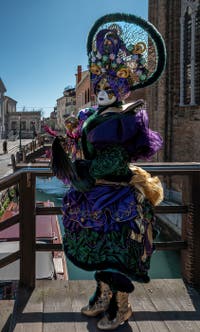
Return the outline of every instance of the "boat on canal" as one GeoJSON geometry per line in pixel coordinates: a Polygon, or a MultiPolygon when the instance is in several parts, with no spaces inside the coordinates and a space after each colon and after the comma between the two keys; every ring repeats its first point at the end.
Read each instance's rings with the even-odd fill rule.
{"type": "MultiPolygon", "coordinates": [[[[36,279],[68,280],[68,273],[65,255],[63,251],[40,251],[36,253],[36,279]]],[[[36,242],[39,243],[62,244],[62,236],[58,219],[56,215],[38,215],[36,218],[36,242]]],[[[19,260],[18,260],[0,269],[0,299],[4,298],[13,297],[13,293],[15,292],[19,278],[20,268],[19,260]]],[[[19,250],[19,223],[18,223],[0,232],[0,259],[5,257],[10,254],[19,250]]],[[[18,213],[18,206],[16,202],[11,202],[3,215],[0,219],[0,223],[18,213]]],[[[36,207],[50,207],[54,206],[54,203],[50,201],[36,201],[36,207]]]]}

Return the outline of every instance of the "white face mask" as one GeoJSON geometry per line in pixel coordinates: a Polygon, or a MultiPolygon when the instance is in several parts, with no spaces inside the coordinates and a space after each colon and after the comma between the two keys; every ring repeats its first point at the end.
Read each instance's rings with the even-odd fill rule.
{"type": "Polygon", "coordinates": [[[105,106],[113,104],[116,100],[117,98],[113,95],[109,96],[107,92],[104,90],[100,90],[97,95],[97,99],[98,105],[103,106],[105,106]]]}

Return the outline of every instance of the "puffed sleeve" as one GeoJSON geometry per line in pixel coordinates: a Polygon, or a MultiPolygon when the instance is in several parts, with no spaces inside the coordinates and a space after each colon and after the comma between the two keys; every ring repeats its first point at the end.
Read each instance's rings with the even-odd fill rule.
{"type": "Polygon", "coordinates": [[[99,150],[103,150],[106,145],[110,145],[114,144],[122,146],[127,152],[131,160],[148,159],[154,155],[162,146],[162,139],[159,133],[153,131],[149,128],[149,124],[147,112],[145,110],[141,110],[135,114],[130,113],[126,114],[121,113],[118,117],[113,116],[109,116],[105,117],[105,121],[101,123],[89,132],[87,136],[88,141],[93,145],[95,149],[99,150]]]}

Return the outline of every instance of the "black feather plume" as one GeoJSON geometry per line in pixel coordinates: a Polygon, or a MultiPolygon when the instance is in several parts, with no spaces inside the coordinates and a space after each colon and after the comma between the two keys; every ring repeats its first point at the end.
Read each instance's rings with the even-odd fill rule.
{"type": "Polygon", "coordinates": [[[54,140],[52,146],[52,170],[54,175],[60,179],[68,179],[71,181],[77,181],[78,177],[75,169],[71,160],[68,155],[63,148],[62,143],[63,140],[64,142],[64,138],[61,136],[57,136],[54,140]]]}

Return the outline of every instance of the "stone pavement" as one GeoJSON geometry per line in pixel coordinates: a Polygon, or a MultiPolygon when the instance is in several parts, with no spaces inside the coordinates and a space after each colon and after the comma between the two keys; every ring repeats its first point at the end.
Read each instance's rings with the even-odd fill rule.
{"type": "MultiPolygon", "coordinates": [[[[17,151],[19,151],[19,139],[12,141],[7,140],[7,147],[8,153],[6,154],[3,153],[3,141],[4,140],[0,139],[0,179],[14,172],[13,171],[11,164],[11,156],[12,154],[16,154],[17,151]]],[[[22,139],[21,142],[22,146],[27,144],[33,140],[29,139],[22,139]]]]}

